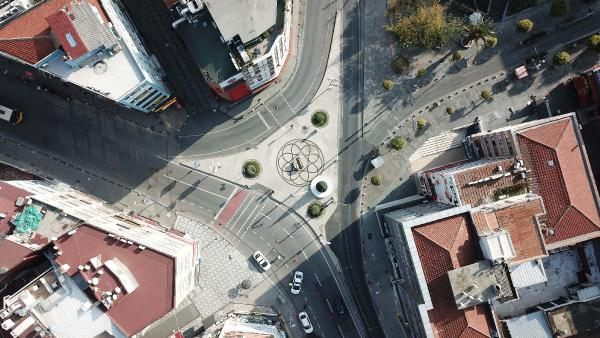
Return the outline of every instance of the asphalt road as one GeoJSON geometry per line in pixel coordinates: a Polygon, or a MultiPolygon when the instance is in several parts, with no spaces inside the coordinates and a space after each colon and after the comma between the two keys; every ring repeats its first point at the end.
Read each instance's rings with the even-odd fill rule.
{"type": "MultiPolygon", "coordinates": [[[[67,101],[49,92],[36,90],[34,85],[21,83],[14,78],[0,75],[0,101],[5,105],[18,108],[26,112],[25,122],[17,127],[0,123],[0,134],[13,141],[0,143],[0,153],[34,166],[43,173],[52,170],[51,176],[93,193],[93,183],[99,177],[144,195],[178,213],[208,224],[225,236],[243,253],[249,256],[256,250],[262,251],[273,263],[273,268],[264,276],[275,287],[286,290],[292,273],[297,269],[305,271],[306,281],[303,293],[290,299],[297,313],[306,306],[319,334],[325,337],[345,336],[339,323],[331,318],[330,309],[322,302],[315,286],[322,280],[334,280],[337,289],[335,295],[342,295],[351,311],[352,322],[356,322],[354,333],[364,331],[356,315],[352,299],[346,290],[329,252],[303,220],[286,207],[255,191],[241,188],[222,180],[182,166],[169,160],[180,153],[187,146],[179,144],[182,138],[159,133],[134,125],[74,100],[67,101]],[[239,204],[231,204],[239,194],[245,194],[239,204]]],[[[322,64],[312,65],[314,72],[299,72],[299,81],[294,80],[289,86],[293,92],[307,90],[294,103],[301,106],[311,100],[310,90],[321,82],[317,75],[324,70],[325,59],[322,64]]],[[[224,140],[240,132],[232,128],[222,132],[224,140]]],[[[201,143],[216,142],[212,145],[220,149],[225,145],[214,139],[204,141],[200,136],[201,143]]],[[[328,46],[321,46],[316,55],[327,55],[328,46]]],[[[105,197],[111,203],[118,203],[120,195],[105,197]]],[[[321,28],[318,34],[324,43],[328,39],[321,28]]],[[[277,104],[286,98],[280,95],[272,99],[277,104]]],[[[336,11],[326,7],[323,13],[330,15],[336,11]]],[[[307,62],[317,62],[321,57],[315,59],[307,58],[307,62]]],[[[254,128],[247,123],[248,133],[254,128]]]]}
{"type": "Polygon", "coordinates": [[[363,49],[361,13],[364,9],[363,2],[355,1],[346,1],[343,6],[342,15],[343,24],[342,67],[342,130],[338,145],[340,149],[338,181],[338,197],[339,205],[334,215],[327,224],[327,229],[328,238],[332,238],[332,248],[338,257],[353,296],[357,304],[361,319],[366,328],[369,337],[384,337],[383,333],[370,297],[363,266],[360,232],[360,192],[365,162],[363,154],[362,126],[363,120],[363,60],[362,53],[363,49]]]}

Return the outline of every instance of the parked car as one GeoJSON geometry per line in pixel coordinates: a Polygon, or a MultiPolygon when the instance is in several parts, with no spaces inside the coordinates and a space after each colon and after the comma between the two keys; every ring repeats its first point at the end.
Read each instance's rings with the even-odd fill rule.
{"type": "Polygon", "coordinates": [[[344,319],[346,317],[347,313],[345,306],[341,298],[337,298],[334,300],[334,304],[335,310],[340,318],[340,319],[344,319]]]}
{"type": "Polygon", "coordinates": [[[303,311],[299,313],[299,319],[304,332],[308,334],[313,332],[313,328],[312,324],[311,324],[307,313],[303,311]]]}
{"type": "Polygon", "coordinates": [[[303,272],[299,271],[295,271],[291,287],[291,293],[296,295],[300,293],[301,287],[303,280],[303,272]]]}
{"type": "Polygon", "coordinates": [[[259,251],[256,251],[252,256],[256,262],[262,269],[264,271],[266,271],[270,269],[271,265],[267,258],[259,251]]]}

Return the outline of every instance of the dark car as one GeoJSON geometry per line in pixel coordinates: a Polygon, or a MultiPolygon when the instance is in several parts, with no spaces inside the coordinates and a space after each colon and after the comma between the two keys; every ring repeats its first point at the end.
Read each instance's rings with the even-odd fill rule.
{"type": "Polygon", "coordinates": [[[340,318],[341,319],[342,319],[346,318],[347,314],[346,308],[341,298],[336,298],[334,301],[334,307],[336,312],[340,318]]]}

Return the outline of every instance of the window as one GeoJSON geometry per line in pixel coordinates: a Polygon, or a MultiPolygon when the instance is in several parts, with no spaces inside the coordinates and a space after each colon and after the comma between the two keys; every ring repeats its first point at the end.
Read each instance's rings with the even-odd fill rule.
{"type": "Polygon", "coordinates": [[[77,44],[74,38],[71,33],[66,33],[65,37],[67,41],[72,48],[76,46],[77,44]]]}

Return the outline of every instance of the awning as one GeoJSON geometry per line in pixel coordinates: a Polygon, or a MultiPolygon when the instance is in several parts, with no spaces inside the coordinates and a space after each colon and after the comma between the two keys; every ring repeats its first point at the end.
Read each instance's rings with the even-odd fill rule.
{"type": "Polygon", "coordinates": [[[528,74],[527,70],[525,66],[521,66],[515,69],[515,75],[516,75],[518,79],[524,78],[528,76],[528,74]]]}

